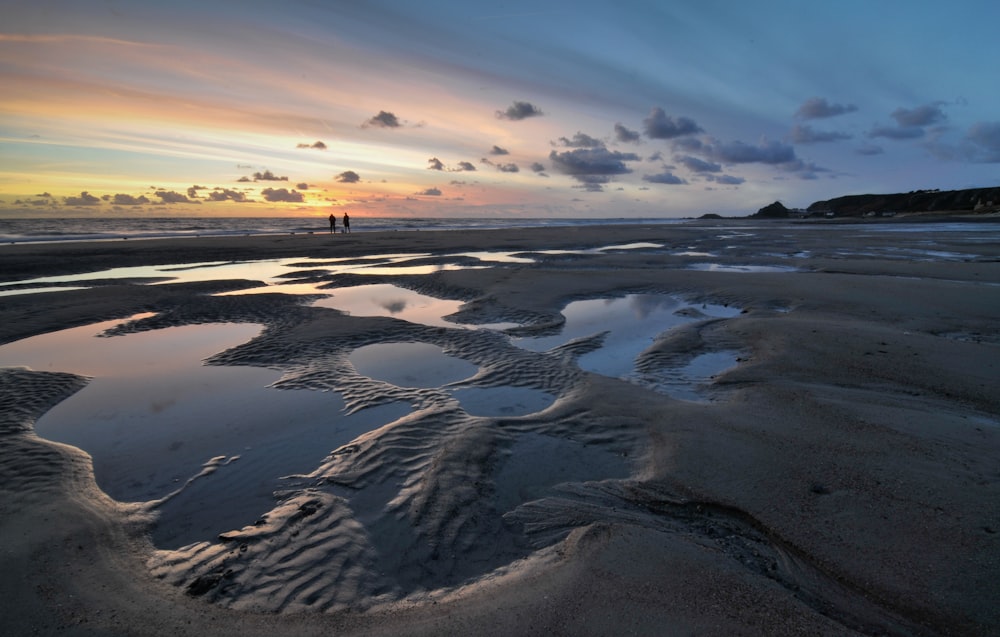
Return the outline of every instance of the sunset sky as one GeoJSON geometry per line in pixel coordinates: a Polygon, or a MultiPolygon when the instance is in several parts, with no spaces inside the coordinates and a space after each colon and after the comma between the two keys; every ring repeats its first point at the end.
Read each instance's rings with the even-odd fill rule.
{"type": "Polygon", "coordinates": [[[0,16],[0,216],[326,215],[331,211],[383,216],[666,217],[750,213],[778,199],[791,208],[843,194],[1000,186],[1000,3],[995,1],[847,0],[832,2],[717,0],[588,2],[313,1],[3,1],[0,16]]]}

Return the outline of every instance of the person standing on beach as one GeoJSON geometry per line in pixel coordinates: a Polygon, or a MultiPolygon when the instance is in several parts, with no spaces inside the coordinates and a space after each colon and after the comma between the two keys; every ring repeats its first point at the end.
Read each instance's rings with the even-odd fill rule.
{"type": "Polygon", "coordinates": [[[348,233],[350,233],[350,220],[348,215],[345,211],[345,213],[343,217],[343,224],[344,228],[343,232],[348,233]]]}
{"type": "Polygon", "coordinates": [[[329,216],[330,232],[331,234],[335,233],[336,222],[336,218],[334,214],[331,213],[329,216]]]}

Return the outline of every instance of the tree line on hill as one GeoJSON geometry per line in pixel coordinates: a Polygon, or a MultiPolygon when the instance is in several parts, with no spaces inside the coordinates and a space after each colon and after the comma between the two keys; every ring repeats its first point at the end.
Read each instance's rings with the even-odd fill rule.
{"type": "Polygon", "coordinates": [[[760,218],[823,217],[844,217],[889,216],[901,213],[954,212],[1000,212],[1000,187],[945,191],[935,190],[917,190],[906,193],[848,195],[814,203],[804,210],[790,210],[778,201],[763,207],[751,216],[760,218]]]}

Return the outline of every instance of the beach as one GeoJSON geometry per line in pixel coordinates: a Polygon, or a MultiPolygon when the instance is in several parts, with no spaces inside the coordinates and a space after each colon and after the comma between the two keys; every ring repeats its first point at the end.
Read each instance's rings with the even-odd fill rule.
{"type": "Polygon", "coordinates": [[[143,452],[114,450],[124,438],[103,438],[112,459],[36,434],[36,425],[57,416],[73,430],[73,401],[100,387],[97,372],[0,366],[0,615],[5,634],[130,635],[618,635],[991,635],[1000,630],[1000,247],[998,223],[705,221],[690,223],[207,237],[0,245],[0,351],[24,339],[106,323],[105,341],[175,333],[179,350],[197,330],[217,329],[226,347],[190,354],[208,371],[261,374],[260,389],[243,395],[238,382],[213,417],[222,422],[250,400],[228,429],[208,436],[165,403],[155,414],[183,434],[149,432],[143,452]],[[377,316],[339,309],[351,288],[378,284],[453,303],[444,321],[407,318],[402,300],[377,316]],[[628,302],[619,323],[591,326],[571,309],[628,302]],[[259,260],[277,262],[289,275],[218,275],[210,269],[259,260]],[[363,357],[393,345],[387,370],[363,357]],[[112,465],[153,477],[115,478],[112,465]],[[404,355],[426,367],[406,374],[404,355]],[[615,355],[638,342],[623,362],[615,355]]]}

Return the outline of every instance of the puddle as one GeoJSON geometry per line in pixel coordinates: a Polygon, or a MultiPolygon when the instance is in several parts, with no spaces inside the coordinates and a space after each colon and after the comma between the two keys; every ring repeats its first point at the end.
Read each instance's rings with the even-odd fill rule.
{"type": "Polygon", "coordinates": [[[274,490],[285,487],[281,476],[312,471],[328,453],[361,434],[409,413],[411,406],[398,403],[371,408],[346,416],[342,398],[336,393],[268,388],[282,373],[254,367],[204,366],[202,359],[249,340],[260,332],[261,326],[225,324],[188,326],[103,338],[97,336],[124,321],[111,321],[25,339],[0,347],[0,366],[22,366],[37,370],[70,372],[93,377],[89,385],[47,411],[34,426],[40,437],[81,448],[92,457],[97,485],[112,498],[125,502],[148,502],[169,498],[158,508],[161,518],[153,532],[154,543],[161,548],[174,548],[196,541],[213,540],[219,533],[250,524],[274,506],[274,490]],[[191,479],[204,471],[206,475],[188,484],[191,479]]]}
{"type": "Polygon", "coordinates": [[[478,372],[478,366],[461,359],[446,355],[440,347],[426,343],[382,343],[360,347],[353,351],[349,357],[350,362],[360,374],[376,380],[380,380],[401,387],[429,388],[439,387],[471,377],[478,372]]]}
{"type": "Polygon", "coordinates": [[[639,383],[661,393],[680,399],[696,402],[707,402],[703,392],[704,387],[710,383],[714,377],[737,365],[739,353],[735,351],[722,351],[703,354],[696,357],[683,367],[664,370],[658,373],[644,374],[636,379],[639,383]]]}
{"type": "Polygon", "coordinates": [[[625,244],[605,246],[597,249],[597,251],[608,251],[621,250],[625,251],[629,250],[646,249],[657,249],[666,247],[662,244],[647,242],[636,242],[625,244]]]}
{"type": "Polygon", "coordinates": [[[324,288],[321,292],[332,294],[329,298],[318,300],[313,305],[336,309],[354,316],[383,316],[392,317],[415,323],[432,326],[458,327],[456,323],[449,322],[443,318],[457,312],[462,305],[462,301],[443,300],[390,284],[373,284],[335,289],[324,288]]]}
{"type": "Polygon", "coordinates": [[[497,497],[496,510],[501,513],[511,511],[521,504],[552,494],[552,488],[560,484],[572,482],[582,482],[629,477],[629,468],[625,458],[602,448],[543,434],[529,433],[520,436],[510,449],[510,455],[497,472],[495,479],[497,497]]]}
{"type": "Polygon", "coordinates": [[[492,387],[488,388],[469,387],[451,390],[451,394],[457,399],[465,412],[473,416],[492,417],[511,417],[522,416],[542,411],[552,405],[555,400],[555,396],[540,390],[521,387],[492,387]]]}
{"type": "Polygon", "coordinates": [[[736,272],[753,273],[776,272],[797,272],[801,270],[797,267],[791,266],[757,265],[731,265],[715,263],[699,263],[687,266],[686,269],[717,272],[736,272]]]}
{"type": "Polygon", "coordinates": [[[512,342],[519,347],[533,351],[547,351],[579,339],[604,337],[599,347],[581,355],[577,362],[582,369],[611,377],[622,378],[632,375],[637,355],[650,346],[655,338],[671,328],[701,317],[728,318],[740,314],[737,308],[706,304],[691,304],[668,295],[658,294],[634,294],[625,297],[579,301],[568,304],[562,312],[566,319],[565,325],[559,334],[549,336],[512,338],[512,342]]]}

